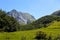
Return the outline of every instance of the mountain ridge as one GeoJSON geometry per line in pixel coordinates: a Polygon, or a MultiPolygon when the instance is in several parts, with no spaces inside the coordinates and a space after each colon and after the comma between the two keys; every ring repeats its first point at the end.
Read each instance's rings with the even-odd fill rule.
{"type": "Polygon", "coordinates": [[[60,16],[60,10],[56,10],[58,11],[53,12],[51,15],[60,16]]]}
{"type": "Polygon", "coordinates": [[[7,13],[8,15],[13,17],[21,24],[27,24],[31,23],[31,22],[36,20],[33,16],[28,13],[18,12],[18,11],[14,9],[7,13]]]}

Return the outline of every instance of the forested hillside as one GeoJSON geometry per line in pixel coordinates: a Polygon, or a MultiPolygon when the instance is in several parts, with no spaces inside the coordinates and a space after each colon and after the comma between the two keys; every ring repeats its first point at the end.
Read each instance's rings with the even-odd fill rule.
{"type": "Polygon", "coordinates": [[[0,11],[0,31],[4,31],[7,32],[5,31],[11,32],[19,30],[17,29],[20,28],[20,26],[18,22],[12,17],[8,16],[5,11],[1,10],[0,11]]]}

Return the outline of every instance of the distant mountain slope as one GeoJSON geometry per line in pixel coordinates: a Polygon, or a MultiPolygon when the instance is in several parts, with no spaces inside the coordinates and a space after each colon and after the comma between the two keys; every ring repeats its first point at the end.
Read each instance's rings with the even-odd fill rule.
{"type": "Polygon", "coordinates": [[[49,24],[50,23],[54,21],[60,21],[60,16],[59,16],[47,15],[49,16],[45,16],[39,19],[32,23],[34,26],[39,27],[37,26],[42,27],[47,27],[49,24]]]}
{"type": "Polygon", "coordinates": [[[19,12],[14,9],[7,13],[8,15],[13,17],[21,24],[26,24],[30,23],[36,19],[31,15],[27,13],[25,13],[19,12]]]}
{"type": "Polygon", "coordinates": [[[56,10],[58,11],[53,12],[52,15],[60,16],[60,10],[56,10]]]}
{"type": "Polygon", "coordinates": [[[54,21],[60,21],[60,10],[54,12],[50,15],[47,15],[40,18],[31,24],[33,25],[37,28],[45,27],[49,26],[50,23],[54,21]]]}

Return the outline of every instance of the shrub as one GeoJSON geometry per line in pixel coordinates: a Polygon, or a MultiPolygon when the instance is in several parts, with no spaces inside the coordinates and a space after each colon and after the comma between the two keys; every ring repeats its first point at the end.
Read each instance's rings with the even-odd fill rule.
{"type": "Polygon", "coordinates": [[[40,31],[38,31],[35,38],[37,40],[46,40],[47,38],[46,39],[46,34],[44,32],[40,31]]]}

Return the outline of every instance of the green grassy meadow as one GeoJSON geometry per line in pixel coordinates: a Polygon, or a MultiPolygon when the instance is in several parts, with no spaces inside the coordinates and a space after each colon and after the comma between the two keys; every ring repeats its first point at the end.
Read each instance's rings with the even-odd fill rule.
{"type": "Polygon", "coordinates": [[[38,31],[42,31],[46,33],[48,38],[48,36],[52,36],[52,38],[54,38],[59,35],[60,35],[60,29],[57,28],[60,28],[60,22],[52,22],[50,26],[46,28],[42,28],[33,30],[23,31],[11,32],[0,32],[0,40],[36,40],[34,39],[36,35],[36,34],[38,31]]]}

